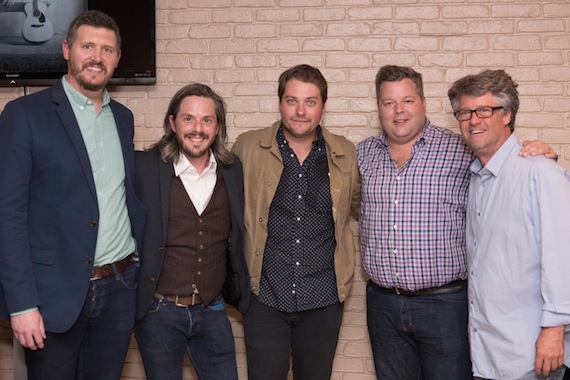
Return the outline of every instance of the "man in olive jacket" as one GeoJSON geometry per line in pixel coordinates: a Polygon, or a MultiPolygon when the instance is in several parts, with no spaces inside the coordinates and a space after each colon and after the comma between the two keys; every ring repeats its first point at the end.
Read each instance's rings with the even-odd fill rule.
{"type": "Polygon", "coordinates": [[[360,185],[354,145],[344,137],[332,134],[319,125],[327,98],[327,83],[319,70],[307,65],[300,65],[287,70],[280,76],[278,93],[281,120],[269,128],[244,133],[238,137],[233,149],[243,162],[245,193],[245,254],[251,278],[250,288],[252,293],[249,309],[244,316],[244,324],[249,380],[286,379],[292,352],[294,378],[317,380],[330,379],[342,316],[343,302],[348,294],[354,271],[355,251],[352,232],[349,227],[349,214],[358,208],[360,197],[360,185]]]}

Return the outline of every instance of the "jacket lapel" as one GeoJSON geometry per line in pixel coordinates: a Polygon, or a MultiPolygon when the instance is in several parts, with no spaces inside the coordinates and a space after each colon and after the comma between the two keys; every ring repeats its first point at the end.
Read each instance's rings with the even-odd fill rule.
{"type": "Polygon", "coordinates": [[[97,198],[92,169],[86,147],[78,124],[68,99],[64,91],[63,86],[60,80],[57,85],[52,87],[52,99],[56,106],[55,108],[78,156],[78,160],[82,168],[91,193],[91,194],[97,204],[97,198]]]}
{"type": "Polygon", "coordinates": [[[171,182],[174,171],[173,164],[171,163],[166,163],[161,160],[160,156],[157,156],[159,176],[160,196],[160,201],[162,216],[162,221],[163,235],[166,240],[167,235],[168,225],[168,221],[170,209],[171,189],[171,182]]]}

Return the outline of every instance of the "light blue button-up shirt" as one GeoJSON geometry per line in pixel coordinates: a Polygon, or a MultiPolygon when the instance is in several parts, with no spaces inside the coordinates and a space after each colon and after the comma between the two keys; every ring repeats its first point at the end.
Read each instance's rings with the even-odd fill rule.
{"type": "MultiPolygon", "coordinates": [[[[570,325],[570,214],[570,182],[561,167],[543,156],[522,158],[518,154],[522,146],[513,134],[501,147],[484,168],[478,158],[472,163],[467,214],[467,247],[469,278],[469,332],[474,372],[475,376],[493,379],[518,379],[534,369],[535,344],[542,327],[570,325]]],[[[570,335],[567,328],[565,338],[565,365],[570,364],[570,335]]]]}
{"type": "Polygon", "coordinates": [[[103,104],[100,112],[96,113],[93,102],[85,96],[74,89],[67,81],[66,75],[63,79],[63,86],[77,120],[88,154],[92,170],[97,196],[99,212],[98,231],[95,255],[94,265],[99,266],[120,260],[135,251],[135,242],[132,233],[130,221],[126,204],[125,181],[125,169],[120,141],[113,113],[109,104],[110,97],[107,91],[103,91],[103,104]]]}

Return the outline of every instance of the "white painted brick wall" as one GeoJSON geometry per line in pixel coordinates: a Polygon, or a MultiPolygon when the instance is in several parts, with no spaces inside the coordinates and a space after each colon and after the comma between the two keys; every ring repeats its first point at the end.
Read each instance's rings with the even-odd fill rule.
{"type": "MultiPolygon", "coordinates": [[[[423,74],[429,117],[436,124],[457,130],[446,93],[450,84],[459,77],[488,68],[504,68],[518,82],[522,105],[517,118],[517,129],[520,137],[532,139],[540,138],[551,144],[560,156],[560,163],[570,170],[570,3],[565,0],[533,1],[525,0],[472,2],[467,0],[410,1],[404,0],[157,0],[157,85],[144,87],[123,86],[113,89],[112,95],[134,111],[136,124],[135,144],[138,149],[148,146],[160,137],[164,113],[171,96],[182,86],[193,81],[205,82],[222,94],[228,105],[229,136],[232,143],[242,131],[268,126],[278,118],[277,80],[280,73],[293,65],[307,63],[320,68],[329,82],[329,99],[323,124],[346,136],[355,143],[378,132],[375,98],[374,77],[379,67],[386,64],[409,65],[423,74]]],[[[352,292],[345,305],[345,315],[334,365],[333,380],[370,380],[375,379],[370,346],[367,337],[364,292],[366,278],[358,265],[352,292]]],[[[12,379],[11,332],[4,322],[0,327],[0,380],[12,379]]],[[[247,379],[243,331],[238,312],[230,312],[235,333],[240,379],[247,379]]],[[[144,370],[134,340],[125,365],[123,379],[138,380],[144,378],[144,370]]],[[[23,95],[22,89],[0,88],[0,111],[8,101],[23,95]]],[[[184,379],[196,379],[188,363],[184,379]]]]}

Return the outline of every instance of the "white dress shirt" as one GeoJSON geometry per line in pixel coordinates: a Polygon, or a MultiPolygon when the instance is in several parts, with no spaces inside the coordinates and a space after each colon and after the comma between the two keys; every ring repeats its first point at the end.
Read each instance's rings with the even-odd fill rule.
{"type": "Polygon", "coordinates": [[[217,179],[217,163],[210,149],[209,156],[209,160],[203,172],[199,174],[195,168],[188,160],[184,154],[180,153],[178,161],[174,163],[174,172],[181,180],[184,187],[198,214],[201,215],[211,199],[217,179]]]}

